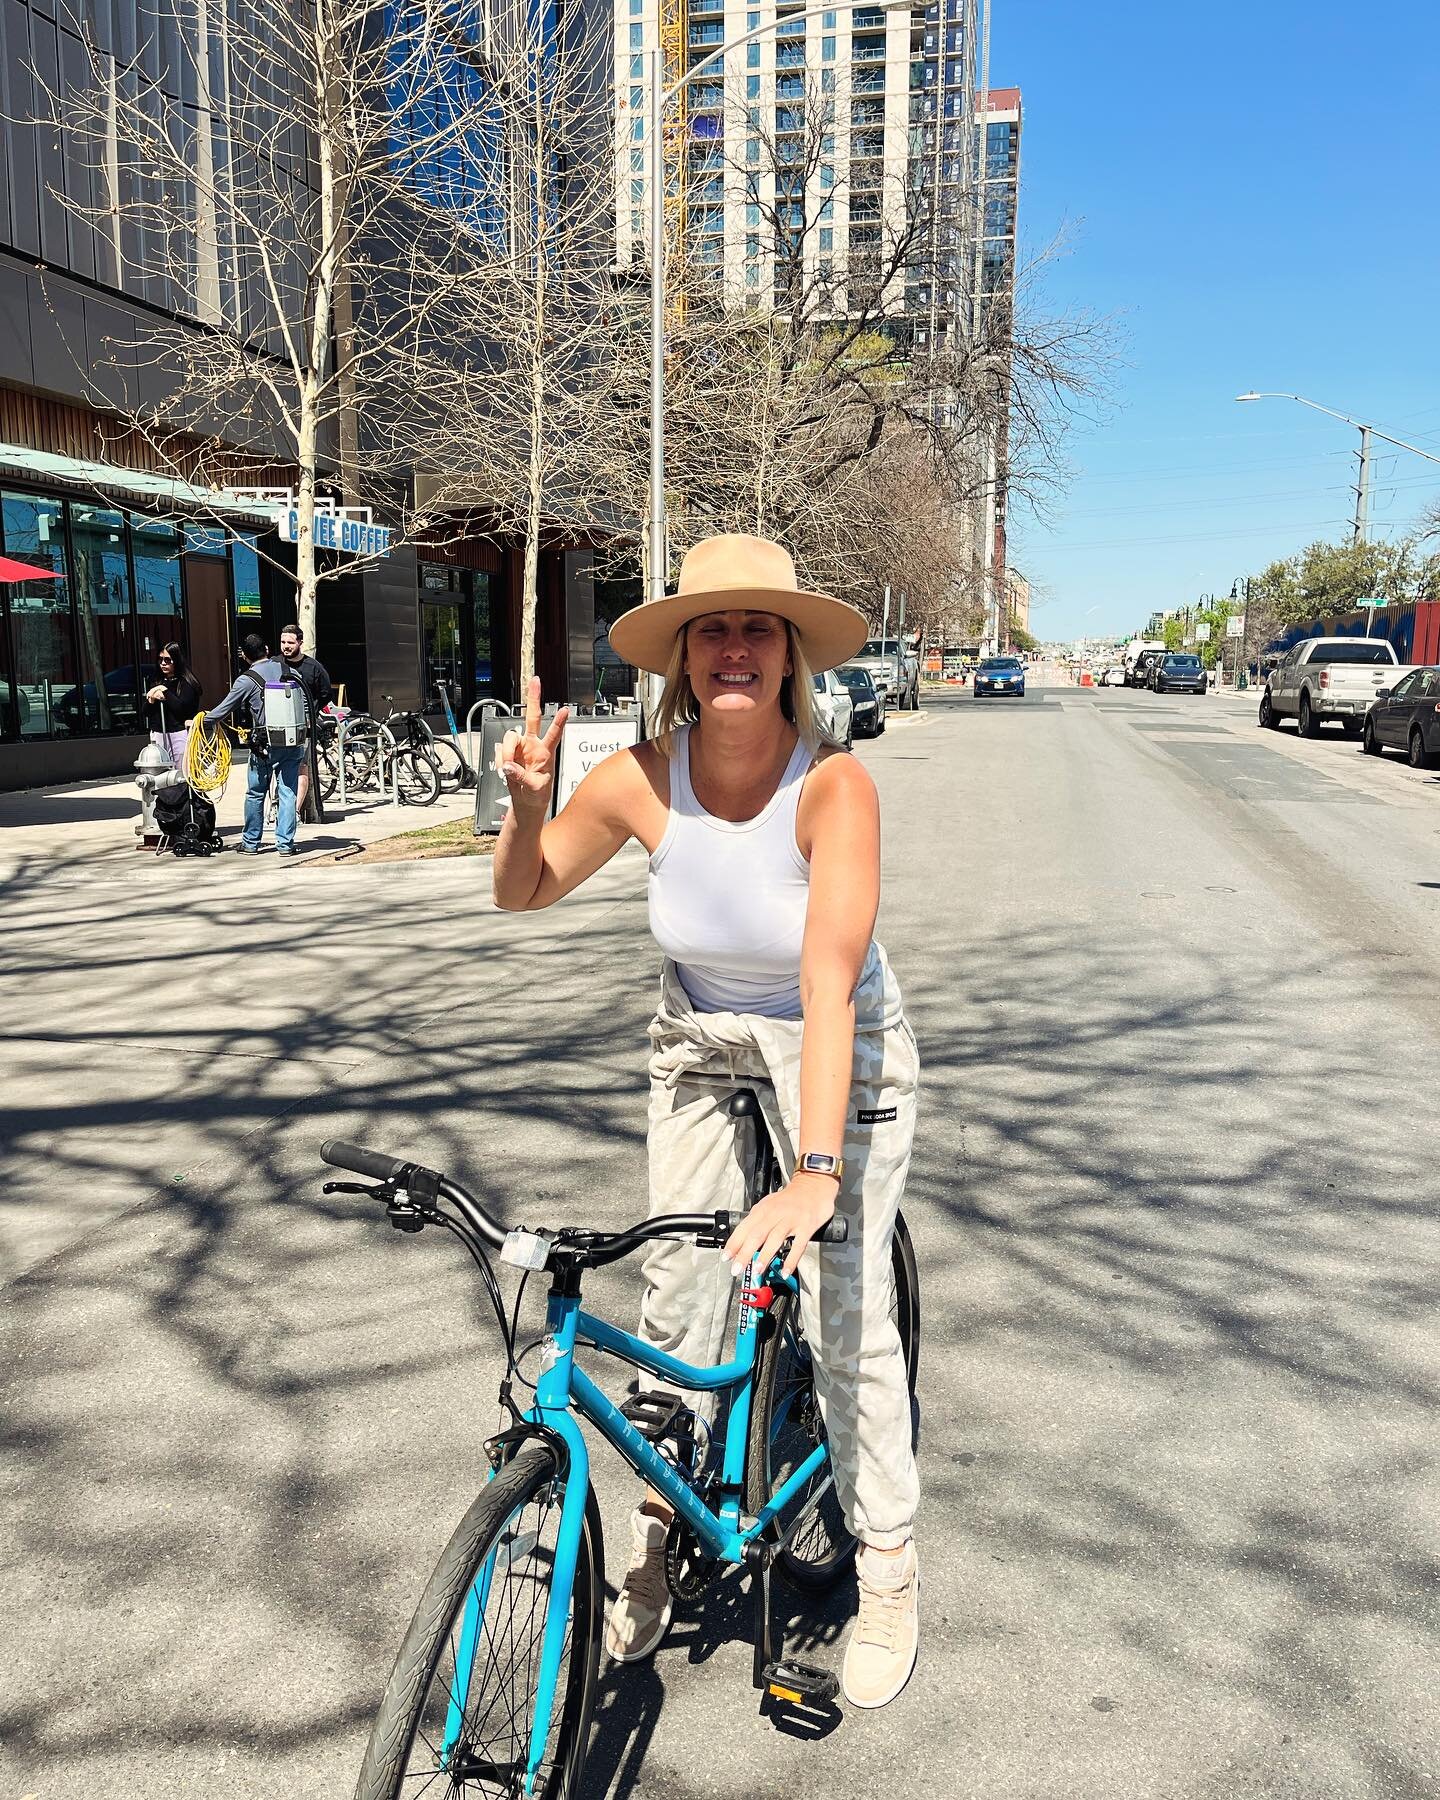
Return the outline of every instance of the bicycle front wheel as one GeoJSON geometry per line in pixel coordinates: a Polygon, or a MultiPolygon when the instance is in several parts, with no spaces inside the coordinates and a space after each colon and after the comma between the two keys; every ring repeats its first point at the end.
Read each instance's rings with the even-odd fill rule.
{"type": "Polygon", "coordinates": [[[396,753],[394,761],[395,780],[400,804],[428,806],[438,799],[441,788],[439,769],[427,754],[403,750],[396,753]]]}
{"type": "Polygon", "coordinates": [[[433,738],[426,748],[426,753],[437,765],[443,791],[457,791],[474,785],[474,776],[463,754],[455,743],[449,738],[433,738]]]}
{"type": "MultiPolygon", "coordinates": [[[[804,1333],[798,1295],[787,1294],[770,1308],[773,1325],[756,1372],[746,1467],[746,1510],[755,1514],[824,1439],[824,1422],[814,1383],[812,1354],[804,1333]]],[[[857,1541],[848,1530],[828,1462],[787,1508],[789,1516],[804,1510],[803,1520],[778,1557],[779,1566],[795,1585],[809,1589],[826,1587],[844,1573],[854,1555],[857,1541]]],[[[918,1272],[909,1233],[902,1216],[897,1213],[891,1258],[892,1295],[890,1313],[900,1335],[910,1393],[912,1444],[916,1436],[915,1394],[920,1340],[918,1272]]]]}
{"type": "MultiPolygon", "coordinates": [[[[523,1791],[561,1513],[557,1457],[549,1442],[527,1443],[487,1486],[461,1522],[424,1591],[381,1701],[356,1792],[356,1800],[396,1800],[421,1793],[501,1800],[523,1791]]],[[[598,1509],[591,1489],[586,1506],[549,1735],[533,1792],[547,1800],[571,1800],[578,1792],[594,1701],[600,1642],[603,1552],[598,1509]]]]}

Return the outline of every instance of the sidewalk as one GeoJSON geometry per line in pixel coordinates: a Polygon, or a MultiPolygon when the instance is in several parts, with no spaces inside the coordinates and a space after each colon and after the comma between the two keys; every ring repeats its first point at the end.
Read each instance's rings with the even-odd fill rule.
{"type": "MultiPolygon", "coordinates": [[[[108,864],[155,864],[194,871],[198,863],[148,855],[139,849],[134,828],[140,818],[139,792],[133,777],[106,779],[0,794],[0,864],[23,858],[97,858],[108,864]]],[[[443,793],[429,807],[395,806],[369,793],[342,808],[336,799],[326,804],[326,823],[299,826],[296,845],[300,860],[374,842],[395,834],[474,815],[474,789],[443,793]]],[[[240,841],[246,785],[246,765],[238,756],[226,789],[217,806],[217,825],[229,851],[240,841]]],[[[264,862],[273,858],[273,828],[266,825],[264,862]]],[[[241,861],[223,853],[211,861],[217,866],[241,861]]]]}

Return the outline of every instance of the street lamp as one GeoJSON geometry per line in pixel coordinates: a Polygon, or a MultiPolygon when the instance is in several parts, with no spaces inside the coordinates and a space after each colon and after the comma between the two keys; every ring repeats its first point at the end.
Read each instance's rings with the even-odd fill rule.
{"type": "Polygon", "coordinates": [[[648,601],[665,598],[666,554],[664,379],[665,297],[664,290],[664,184],[662,120],[666,107],[689,83],[723,61],[729,53],[763,37],[829,12],[856,10],[860,5],[875,5],[878,11],[913,11],[914,0],[822,0],[799,11],[788,12],[716,47],[666,88],[663,84],[663,49],[658,43],[651,52],[649,123],[651,357],[650,362],[650,412],[651,434],[648,601]]]}
{"type": "Polygon", "coordinates": [[[1440,463],[1440,456],[1383,432],[1374,426],[1296,394],[1252,391],[1234,397],[1239,404],[1270,398],[1286,398],[1354,426],[1360,431],[1359,466],[1352,540],[1357,544],[1365,543],[1368,523],[1370,440],[1373,436],[1432,462],[1440,463]]]}

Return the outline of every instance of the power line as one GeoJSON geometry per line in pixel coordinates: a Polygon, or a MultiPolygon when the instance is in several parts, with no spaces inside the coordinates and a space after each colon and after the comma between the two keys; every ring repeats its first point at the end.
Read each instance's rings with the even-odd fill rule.
{"type": "MultiPolygon", "coordinates": [[[[1187,509],[1196,509],[1226,505],[1242,505],[1280,499],[1312,499],[1324,494],[1352,492],[1347,485],[1329,484],[1323,487],[1312,486],[1295,490],[1267,491],[1249,494],[1195,499],[1186,498],[1157,504],[1139,504],[1066,513],[1066,521],[1113,516],[1131,516],[1187,509]]],[[[1389,492],[1402,488],[1419,486],[1434,488],[1440,485],[1434,478],[1416,477],[1392,481],[1384,480],[1378,483],[1375,492],[1389,492]]]]}
{"type": "Polygon", "coordinates": [[[1080,542],[1058,540],[1049,545],[1028,544],[1018,553],[1022,555],[1051,550],[1061,554],[1077,550],[1136,548],[1174,544],[1226,542],[1236,538],[1322,530],[1334,526],[1349,526],[1351,521],[1343,519],[1328,519],[1323,521],[1304,523],[1285,522],[1221,532],[1213,531],[1183,535],[1080,542]]]}

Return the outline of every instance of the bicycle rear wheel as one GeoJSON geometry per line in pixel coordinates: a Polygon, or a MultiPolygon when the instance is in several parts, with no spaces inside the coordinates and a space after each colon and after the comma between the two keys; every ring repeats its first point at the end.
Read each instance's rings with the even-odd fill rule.
{"type": "MultiPolygon", "coordinates": [[[[787,1295],[771,1307],[773,1326],[757,1369],[746,1466],[746,1510],[755,1514],[823,1439],[824,1425],[814,1385],[811,1352],[803,1331],[798,1295],[787,1295]]],[[[795,1585],[810,1589],[828,1586],[842,1574],[855,1554],[856,1540],[848,1530],[828,1464],[791,1503],[796,1510],[814,1502],[795,1536],[780,1553],[778,1565],[795,1585]]],[[[890,1310],[904,1351],[911,1404],[913,1443],[917,1417],[914,1401],[919,1362],[920,1334],[918,1274],[913,1248],[903,1217],[897,1214],[891,1257],[892,1297],[890,1310]]]]}
{"type": "MultiPolygon", "coordinates": [[[[485,1800],[507,1800],[523,1788],[561,1509],[557,1456],[550,1443],[537,1440],[522,1447],[474,1502],[449,1543],[424,1592],[382,1697],[357,1787],[355,1800],[396,1800],[421,1793],[485,1800]]],[[[594,1491],[589,1490],[550,1731],[534,1791],[545,1800],[570,1800],[577,1794],[589,1736],[599,1659],[604,1548],[594,1491]]]]}
{"type": "Polygon", "coordinates": [[[428,806],[438,799],[441,787],[439,768],[429,755],[416,751],[401,751],[395,753],[394,769],[397,792],[401,804],[428,806]]]}

